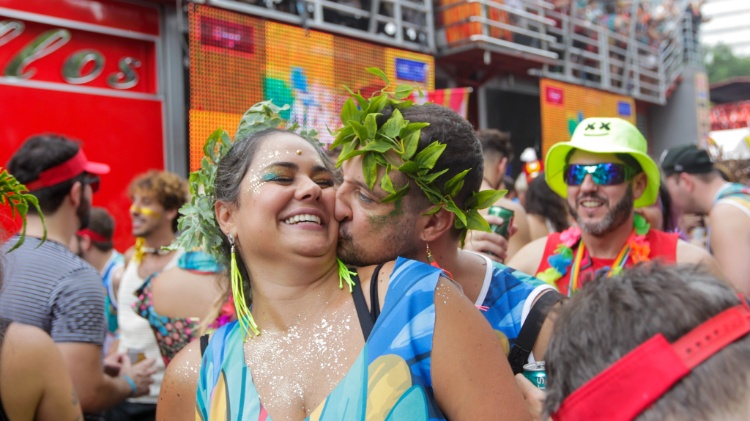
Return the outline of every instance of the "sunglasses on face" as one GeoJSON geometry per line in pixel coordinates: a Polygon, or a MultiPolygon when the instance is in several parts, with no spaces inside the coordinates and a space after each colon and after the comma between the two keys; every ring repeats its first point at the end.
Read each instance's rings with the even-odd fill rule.
{"type": "Polygon", "coordinates": [[[592,165],[574,164],[566,166],[564,174],[565,183],[570,186],[577,186],[582,184],[587,174],[590,174],[595,184],[600,185],[615,185],[620,184],[631,179],[636,175],[635,170],[631,167],[623,164],[609,163],[601,163],[592,165]]]}
{"type": "Polygon", "coordinates": [[[92,192],[95,193],[99,190],[100,184],[100,179],[98,176],[94,175],[86,175],[83,181],[83,184],[87,184],[91,186],[92,192]]]}

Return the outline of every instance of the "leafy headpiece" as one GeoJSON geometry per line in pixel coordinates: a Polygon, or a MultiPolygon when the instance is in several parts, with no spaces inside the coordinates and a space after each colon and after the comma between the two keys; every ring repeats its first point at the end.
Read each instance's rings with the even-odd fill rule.
{"type": "Polygon", "coordinates": [[[346,88],[350,96],[344,104],[341,113],[342,127],[335,132],[336,137],[331,147],[343,146],[336,166],[356,156],[362,155],[363,175],[368,188],[374,189],[380,167],[385,169],[379,185],[388,195],[380,201],[386,203],[393,202],[407,195],[410,182],[399,187],[395,186],[389,174],[395,169],[405,175],[423,191],[432,204],[436,205],[427,214],[435,214],[443,208],[456,215],[454,226],[461,231],[461,244],[463,245],[468,229],[490,232],[489,224],[477,211],[490,206],[508,191],[490,190],[475,192],[466,201],[462,210],[455,202],[455,198],[464,186],[464,179],[471,169],[466,169],[440,185],[437,180],[449,170],[434,171],[435,165],[447,146],[437,139],[417,153],[421,130],[430,123],[405,121],[400,110],[413,106],[413,101],[409,99],[415,89],[422,95],[421,89],[408,85],[398,85],[393,92],[387,91],[391,83],[381,69],[371,67],[365,70],[383,79],[385,87],[376,92],[368,99],[346,88]],[[377,120],[387,106],[394,109],[389,118],[378,127],[377,120]]]}
{"type": "Polygon", "coordinates": [[[32,193],[27,193],[28,189],[22,184],[12,175],[4,169],[0,173],[0,205],[9,206],[11,211],[11,217],[15,217],[16,213],[20,216],[22,222],[22,226],[17,243],[7,252],[15,250],[23,244],[25,240],[26,224],[26,217],[29,207],[33,205],[41,219],[44,230],[42,241],[43,243],[46,239],[47,232],[44,223],[44,217],[38,203],[38,199],[32,193]]]}

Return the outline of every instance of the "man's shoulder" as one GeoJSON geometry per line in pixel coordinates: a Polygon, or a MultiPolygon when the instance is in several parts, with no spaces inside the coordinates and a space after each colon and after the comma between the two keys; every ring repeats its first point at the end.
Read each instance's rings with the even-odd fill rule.
{"type": "MultiPolygon", "coordinates": [[[[81,258],[72,253],[68,248],[59,243],[49,240],[43,242],[39,239],[31,237],[27,239],[21,247],[9,253],[5,253],[8,264],[8,272],[21,273],[33,271],[36,276],[45,276],[62,279],[73,274],[98,279],[99,275],[93,267],[81,258]]],[[[6,251],[7,243],[1,251],[6,251]]]]}
{"type": "Polygon", "coordinates": [[[734,226],[739,223],[747,224],[750,220],[750,201],[744,200],[739,200],[735,198],[724,198],[714,204],[710,211],[708,216],[710,225],[724,225],[722,226],[730,225],[734,226]]]}

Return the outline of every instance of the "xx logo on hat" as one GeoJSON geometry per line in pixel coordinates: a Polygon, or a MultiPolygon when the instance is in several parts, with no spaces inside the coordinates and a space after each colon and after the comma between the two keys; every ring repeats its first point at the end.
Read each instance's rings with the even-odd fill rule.
{"type": "Polygon", "coordinates": [[[606,122],[598,122],[594,121],[586,124],[584,131],[584,136],[605,136],[610,134],[610,124],[612,123],[606,122]]]}

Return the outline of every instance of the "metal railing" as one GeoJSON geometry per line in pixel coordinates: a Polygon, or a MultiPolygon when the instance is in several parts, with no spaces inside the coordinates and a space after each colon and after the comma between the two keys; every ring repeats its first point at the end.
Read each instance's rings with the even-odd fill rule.
{"type": "MultiPolygon", "coordinates": [[[[457,54],[473,48],[503,54],[521,56],[528,60],[539,63],[540,68],[530,71],[536,75],[609,91],[654,103],[665,104],[669,93],[677,82],[686,62],[697,64],[702,63],[702,54],[689,16],[681,15],[678,22],[673,22],[675,29],[659,43],[644,38],[645,28],[637,28],[637,19],[631,18],[627,29],[618,33],[600,24],[576,17],[575,1],[571,9],[564,13],[556,10],[551,3],[540,0],[516,0],[513,6],[490,0],[440,0],[441,4],[436,9],[436,28],[438,53],[444,56],[457,54]]],[[[638,0],[631,3],[631,16],[637,16],[638,0]]]]}
{"type": "Polygon", "coordinates": [[[196,2],[252,15],[260,16],[303,27],[320,30],[430,54],[436,54],[432,3],[431,0],[193,0],[196,2]]]}
{"type": "Polygon", "coordinates": [[[556,23],[545,16],[546,12],[553,9],[552,5],[546,1],[526,0],[517,7],[490,0],[440,0],[440,4],[436,9],[436,43],[440,55],[451,55],[480,46],[486,50],[508,55],[523,56],[535,61],[546,62],[557,58],[557,54],[546,47],[556,39],[546,32],[549,27],[556,23]]]}

